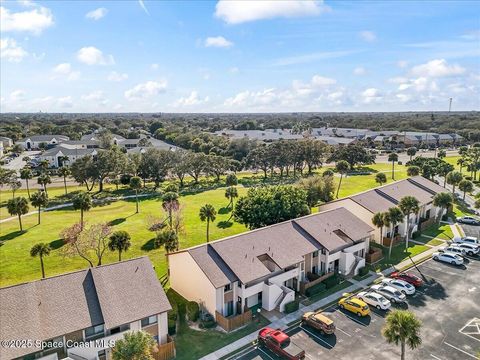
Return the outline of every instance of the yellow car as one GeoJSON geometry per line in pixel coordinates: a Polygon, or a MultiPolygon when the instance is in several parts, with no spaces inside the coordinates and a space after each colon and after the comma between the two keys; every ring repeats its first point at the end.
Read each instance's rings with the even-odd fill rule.
{"type": "Polygon", "coordinates": [[[345,293],[344,296],[338,303],[340,308],[343,309],[347,310],[359,316],[366,316],[370,314],[370,310],[368,305],[363,301],[353,296],[349,295],[345,296],[345,293]]]}

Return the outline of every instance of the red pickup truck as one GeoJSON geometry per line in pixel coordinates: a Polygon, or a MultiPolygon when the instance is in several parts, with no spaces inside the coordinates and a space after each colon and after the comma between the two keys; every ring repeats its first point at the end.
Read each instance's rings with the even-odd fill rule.
{"type": "Polygon", "coordinates": [[[300,360],[305,358],[305,351],[301,349],[292,342],[291,341],[289,336],[282,331],[266,327],[259,332],[258,339],[259,345],[264,346],[278,356],[284,359],[295,360],[300,360]]]}

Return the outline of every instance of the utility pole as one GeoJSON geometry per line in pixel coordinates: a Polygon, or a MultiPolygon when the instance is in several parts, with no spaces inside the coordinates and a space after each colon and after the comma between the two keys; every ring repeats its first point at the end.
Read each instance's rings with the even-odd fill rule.
{"type": "Polygon", "coordinates": [[[451,96],[449,99],[449,112],[451,112],[452,102],[453,98],[451,96]]]}

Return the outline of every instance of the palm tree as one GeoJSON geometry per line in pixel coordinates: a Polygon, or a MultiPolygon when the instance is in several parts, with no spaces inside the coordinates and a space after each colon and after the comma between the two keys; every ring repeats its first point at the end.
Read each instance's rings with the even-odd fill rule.
{"type": "Polygon", "coordinates": [[[12,199],[15,198],[15,192],[19,189],[20,189],[22,184],[21,181],[17,181],[15,177],[9,184],[12,191],[12,199]]]}
{"type": "Polygon", "coordinates": [[[48,256],[50,253],[51,249],[49,245],[44,243],[38,243],[33,246],[30,251],[30,255],[33,257],[39,256],[40,260],[42,276],[42,278],[45,278],[45,274],[43,258],[44,256],[48,256]]]}
{"type": "Polygon", "coordinates": [[[395,177],[395,169],[394,171],[395,162],[399,161],[398,160],[398,154],[394,153],[390,153],[388,157],[388,161],[391,162],[392,162],[392,178],[394,181],[395,177]]]}
{"type": "Polygon", "coordinates": [[[132,331],[124,333],[123,339],[117,340],[113,349],[112,354],[113,360],[153,360],[152,351],[155,345],[155,342],[153,338],[149,333],[142,331],[132,331]]]}
{"type": "Polygon", "coordinates": [[[420,173],[420,168],[417,166],[409,166],[407,169],[407,174],[409,177],[418,176],[420,173]]]}
{"type": "Polygon", "coordinates": [[[437,154],[437,158],[442,159],[446,157],[446,151],[442,149],[443,150],[439,150],[437,154]]]}
{"type": "Polygon", "coordinates": [[[395,235],[395,229],[396,225],[402,221],[404,217],[404,215],[401,210],[397,207],[392,207],[388,209],[388,210],[385,214],[384,219],[386,227],[387,226],[391,226],[391,239],[389,247],[389,258],[391,257],[391,253],[395,235]]]}
{"type": "Polygon", "coordinates": [[[230,187],[228,187],[225,191],[225,196],[228,200],[229,198],[229,205],[228,203],[227,207],[231,208],[229,207],[233,208],[234,198],[237,198],[238,196],[238,192],[236,187],[232,186],[230,187]]]}
{"type": "Polygon", "coordinates": [[[439,217],[439,224],[440,224],[442,217],[443,212],[444,208],[445,210],[451,207],[453,203],[453,197],[450,193],[444,192],[440,193],[438,193],[434,196],[433,200],[433,204],[435,207],[439,207],[442,211],[439,217]]]}
{"type": "MultiPolygon", "coordinates": [[[[165,250],[166,254],[168,254],[173,251],[178,250],[179,245],[178,242],[178,236],[173,229],[169,228],[167,228],[160,232],[155,239],[154,243],[156,248],[163,246],[165,250]]],[[[166,256],[166,261],[168,265],[168,256],[166,256]]]]}
{"type": "Polygon", "coordinates": [[[10,215],[13,215],[11,216],[17,215],[19,220],[20,231],[23,231],[22,221],[21,220],[21,216],[28,213],[29,209],[28,202],[26,198],[22,197],[16,197],[16,198],[8,200],[7,205],[7,209],[10,215]]]}
{"type": "Polygon", "coordinates": [[[401,360],[405,360],[405,345],[408,345],[412,350],[418,347],[422,342],[420,335],[420,330],[422,325],[413,312],[405,310],[393,310],[386,316],[386,323],[382,330],[382,334],[388,343],[397,345],[400,344],[401,348],[401,360]]]}
{"type": "Polygon", "coordinates": [[[66,194],[67,196],[67,190],[66,177],[71,173],[69,168],[65,166],[62,166],[59,170],[59,174],[62,175],[64,183],[65,196],[66,194]]]}
{"type": "Polygon", "coordinates": [[[73,208],[76,210],[80,210],[81,214],[81,223],[80,221],[81,228],[83,231],[84,221],[84,211],[88,211],[91,209],[92,205],[92,200],[91,195],[87,193],[82,191],[77,194],[73,199],[73,208]]]}
{"type": "Polygon", "coordinates": [[[210,222],[214,222],[216,217],[216,211],[214,207],[210,204],[205,204],[205,205],[201,207],[199,213],[200,219],[202,222],[205,221],[207,222],[207,227],[206,232],[207,244],[209,241],[209,224],[210,222]]]}
{"type": "Polygon", "coordinates": [[[407,218],[407,222],[406,223],[407,227],[406,232],[406,249],[408,249],[409,236],[410,232],[410,215],[412,214],[416,214],[418,213],[420,209],[419,204],[419,200],[413,196],[406,196],[402,198],[401,199],[398,205],[398,206],[403,213],[407,218]]]}
{"type": "Polygon", "coordinates": [[[459,169],[461,173],[463,168],[466,164],[466,160],[463,158],[459,158],[457,161],[457,165],[459,165],[459,169]]]}
{"type": "Polygon", "coordinates": [[[26,185],[28,197],[30,200],[29,182],[29,180],[33,178],[33,174],[30,168],[29,167],[25,167],[20,170],[20,178],[26,181],[26,185]]]}
{"type": "Polygon", "coordinates": [[[141,189],[142,185],[142,183],[141,178],[137,176],[134,176],[130,178],[130,183],[129,183],[131,190],[132,188],[135,192],[136,208],[136,213],[139,213],[138,193],[138,190],[141,189]]]}
{"type": "Polygon", "coordinates": [[[376,174],[375,178],[376,184],[377,182],[380,186],[387,182],[387,179],[385,173],[382,173],[380,172],[376,174]]]}
{"type": "Polygon", "coordinates": [[[164,210],[168,212],[168,219],[170,227],[171,229],[173,224],[173,219],[172,215],[173,211],[177,210],[179,207],[178,193],[171,191],[169,191],[164,194],[162,198],[162,206],[164,210]]]}
{"type": "Polygon", "coordinates": [[[385,225],[385,217],[384,213],[378,212],[376,213],[375,213],[371,220],[373,225],[380,229],[380,241],[383,245],[383,228],[385,225]]]}
{"type": "Polygon", "coordinates": [[[343,160],[336,162],[336,170],[339,174],[340,172],[340,178],[337,190],[336,197],[337,198],[338,198],[339,192],[341,185],[343,176],[349,169],[349,165],[347,161],[343,160]]]}
{"type": "Polygon", "coordinates": [[[236,175],[234,174],[228,174],[226,177],[226,186],[229,187],[234,186],[238,184],[238,180],[236,175]]]}
{"type": "Polygon", "coordinates": [[[417,148],[415,147],[411,147],[409,148],[408,148],[406,152],[409,157],[410,155],[410,160],[411,162],[413,155],[414,157],[417,152],[417,148]]]}
{"type": "Polygon", "coordinates": [[[32,195],[31,202],[32,206],[38,208],[38,225],[40,224],[41,220],[41,209],[42,207],[46,207],[48,204],[48,199],[45,192],[40,190],[38,191],[32,195]]]}
{"type": "Polygon", "coordinates": [[[463,177],[463,175],[458,171],[452,171],[448,173],[446,177],[446,180],[448,184],[452,185],[452,194],[455,194],[455,187],[462,181],[463,177]]]}
{"type": "Polygon", "coordinates": [[[122,252],[126,251],[130,248],[131,244],[130,240],[130,236],[128,232],[121,230],[115,232],[110,236],[108,246],[111,251],[118,251],[118,261],[121,261],[121,256],[122,252]]]}
{"type": "Polygon", "coordinates": [[[469,193],[471,192],[475,189],[474,188],[473,182],[465,179],[464,179],[458,184],[459,190],[463,192],[463,200],[465,200],[466,194],[468,191],[469,193]]]}
{"type": "Polygon", "coordinates": [[[48,198],[47,185],[47,184],[51,184],[51,177],[47,174],[41,174],[37,179],[37,183],[40,185],[42,185],[45,192],[48,198]]]}

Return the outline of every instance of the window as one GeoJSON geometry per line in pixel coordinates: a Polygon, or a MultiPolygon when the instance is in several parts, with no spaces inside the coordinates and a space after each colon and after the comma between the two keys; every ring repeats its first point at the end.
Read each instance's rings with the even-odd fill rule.
{"type": "Polygon", "coordinates": [[[326,249],[322,249],[321,252],[323,255],[326,255],[326,249]]]}
{"type": "Polygon", "coordinates": [[[313,256],[312,254],[313,258],[319,257],[318,256],[318,251],[313,252],[313,256]]]}
{"type": "Polygon", "coordinates": [[[231,289],[231,284],[227,284],[226,286],[225,284],[224,291],[225,292],[232,290],[231,289]]]}
{"type": "Polygon", "coordinates": [[[88,340],[100,337],[104,335],[104,325],[103,324],[95,326],[85,329],[85,339],[88,340]]]}
{"type": "Polygon", "coordinates": [[[157,315],[152,315],[154,316],[150,316],[141,320],[141,324],[142,328],[157,323],[157,315]]]}

